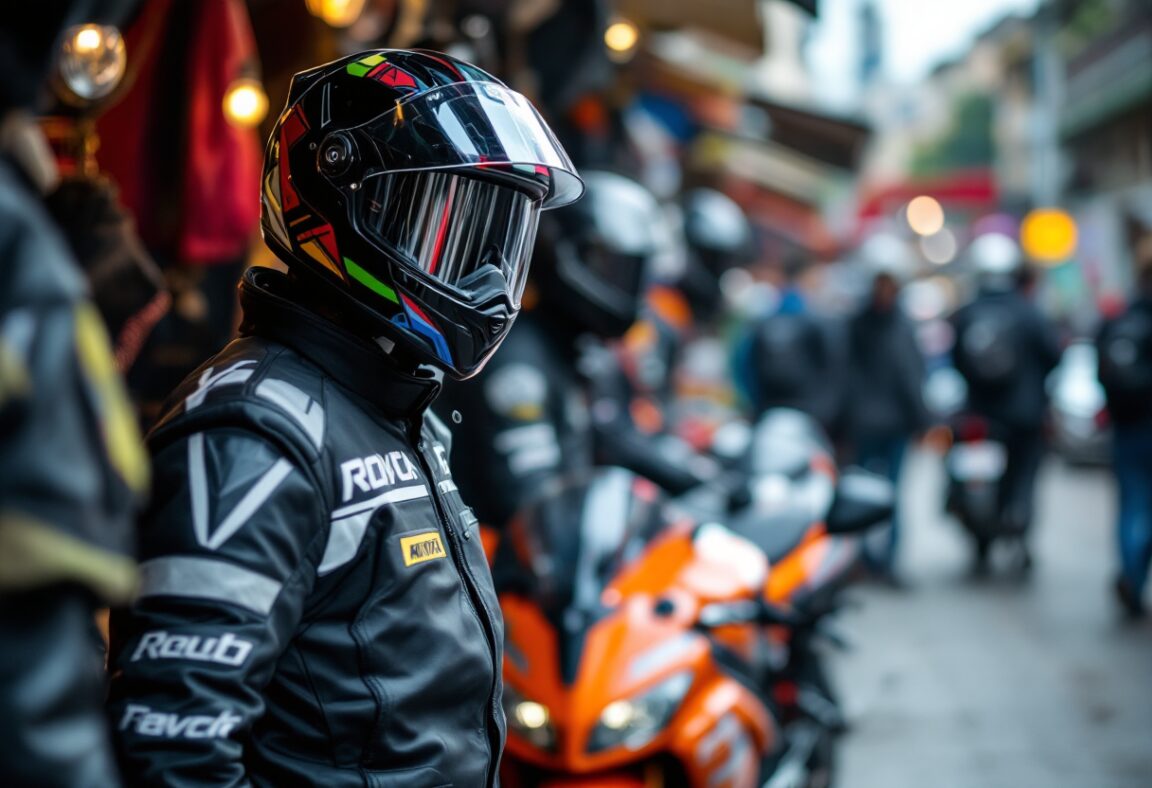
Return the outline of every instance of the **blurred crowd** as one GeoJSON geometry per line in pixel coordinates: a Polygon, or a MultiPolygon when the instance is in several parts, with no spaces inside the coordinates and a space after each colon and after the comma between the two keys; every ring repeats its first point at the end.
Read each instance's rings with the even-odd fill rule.
{"type": "MultiPolygon", "coordinates": [[[[1056,205],[951,204],[947,192],[896,191],[846,225],[810,195],[854,179],[870,137],[882,129],[764,92],[746,96],[724,71],[749,67],[731,53],[762,47],[764,36],[740,33],[746,19],[810,19],[816,3],[726,3],[711,21],[681,4],[576,0],[560,3],[254,0],[42,1],[0,23],[0,245],[0,730],[0,776],[13,773],[14,784],[106,785],[115,779],[101,706],[104,624],[91,624],[99,610],[129,605],[138,584],[136,520],[150,485],[143,434],[154,427],[171,392],[238,334],[237,283],[252,265],[285,268],[259,241],[262,152],[294,73],[365,49],[423,47],[445,52],[492,72],[535,102],[587,185],[582,201],[542,216],[521,312],[500,352],[474,378],[446,382],[435,410],[454,434],[451,462],[462,495],[483,525],[501,528],[557,473],[609,465],[627,467],[675,496],[734,483],[713,450],[733,423],[751,424],[782,408],[807,413],[831,439],[839,466],[860,466],[899,484],[908,454],[919,446],[938,454],[949,478],[943,507],[970,535],[974,573],[1031,570],[1037,473],[1054,447],[1071,460],[1111,464],[1117,480],[1116,573],[1105,580],[1125,617],[1144,617],[1152,532],[1152,233],[1135,221],[1125,237],[1124,286],[1101,291],[1089,313],[1063,309],[1066,271],[1078,266],[1075,218],[1056,205]],[[794,186],[835,170],[821,185],[794,186]]],[[[883,583],[905,588],[899,548],[906,524],[898,509],[865,543],[866,571],[883,583]]]]}

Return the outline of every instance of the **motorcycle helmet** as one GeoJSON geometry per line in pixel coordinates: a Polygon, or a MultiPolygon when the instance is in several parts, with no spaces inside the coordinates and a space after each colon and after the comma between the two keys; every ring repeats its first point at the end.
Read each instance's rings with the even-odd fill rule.
{"type": "Polygon", "coordinates": [[[731,199],[719,191],[707,188],[697,188],[688,193],[684,200],[684,233],[687,244],[697,258],[717,277],[733,266],[747,262],[751,255],[753,242],[752,228],[742,209],[731,199]]]}
{"type": "Polygon", "coordinates": [[[439,367],[454,378],[476,374],[506,336],[519,309],[540,212],[578,200],[584,187],[566,154],[531,103],[486,72],[448,55],[418,50],[374,50],[353,55],[294,76],[287,103],[268,141],[263,174],[261,224],[265,242],[290,267],[320,282],[388,347],[398,345],[419,362],[439,367]]]}
{"type": "Polygon", "coordinates": [[[660,233],[664,231],[664,217],[654,196],[641,185],[623,176],[608,172],[598,171],[583,174],[587,192],[579,203],[552,215],[537,244],[538,274],[536,280],[544,305],[562,312],[574,322],[579,330],[607,338],[620,338],[637,319],[650,263],[661,249],[660,233]]]}
{"type": "Polygon", "coordinates": [[[973,241],[968,250],[968,259],[978,278],[979,285],[984,291],[1005,292],[1012,289],[1023,267],[1023,254],[1018,244],[1009,236],[998,233],[990,233],[980,236],[973,241]]]}
{"type": "Polygon", "coordinates": [[[706,188],[697,188],[688,193],[683,202],[683,233],[689,251],[684,272],[679,284],[697,317],[705,321],[712,320],[724,301],[719,281],[725,272],[750,260],[753,252],[753,235],[751,226],[742,209],[732,200],[721,192],[706,188]]]}

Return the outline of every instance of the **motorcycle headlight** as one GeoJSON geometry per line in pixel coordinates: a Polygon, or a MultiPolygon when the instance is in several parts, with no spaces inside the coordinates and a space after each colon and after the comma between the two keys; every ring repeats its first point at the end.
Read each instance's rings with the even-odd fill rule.
{"type": "Polygon", "coordinates": [[[636,751],[652,741],[668,724],[679,707],[692,682],[692,672],[685,671],[673,675],[645,692],[631,698],[614,701],[605,707],[590,737],[587,747],[588,752],[593,753],[620,746],[636,751]]]}
{"type": "Polygon", "coordinates": [[[527,699],[510,686],[504,685],[503,704],[508,726],[521,738],[538,749],[546,751],[554,750],[556,742],[556,733],[548,708],[540,703],[527,699]]]}

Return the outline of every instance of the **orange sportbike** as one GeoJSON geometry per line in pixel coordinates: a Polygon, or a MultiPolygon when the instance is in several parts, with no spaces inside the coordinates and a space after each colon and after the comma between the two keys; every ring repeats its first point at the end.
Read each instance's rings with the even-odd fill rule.
{"type": "Polygon", "coordinates": [[[808,711],[807,688],[793,676],[796,641],[817,628],[817,618],[790,602],[817,593],[844,561],[832,530],[854,530],[877,518],[875,501],[855,501],[830,464],[812,471],[827,476],[828,487],[820,518],[785,524],[763,515],[771,530],[791,529],[762,542],[713,521],[690,516],[667,504],[652,484],[621,469],[606,469],[586,478],[556,483],[510,524],[495,555],[493,571],[505,620],[504,704],[509,727],[501,777],[508,788],[527,786],[714,786],[718,788],[818,785],[812,765],[826,727],[826,710],[808,711]]]}

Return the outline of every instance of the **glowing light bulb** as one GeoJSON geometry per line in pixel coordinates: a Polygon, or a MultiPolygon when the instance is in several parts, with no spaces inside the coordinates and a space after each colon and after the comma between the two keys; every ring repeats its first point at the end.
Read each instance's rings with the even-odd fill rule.
{"type": "Polygon", "coordinates": [[[119,31],[116,27],[87,24],[70,28],[65,35],[58,63],[58,71],[63,85],[71,95],[63,97],[72,103],[82,104],[95,101],[112,93],[119,84],[125,72],[126,64],[126,47],[119,31]]]}
{"type": "Polygon", "coordinates": [[[639,31],[636,25],[628,20],[620,19],[609,25],[604,34],[605,44],[611,52],[617,55],[627,55],[633,51],[639,41],[639,31]]]}
{"type": "Polygon", "coordinates": [[[361,15],[365,6],[365,0],[306,0],[306,6],[309,12],[331,26],[341,28],[351,26],[361,15]]]}
{"type": "Polygon", "coordinates": [[[242,127],[253,127],[259,124],[267,114],[269,103],[268,98],[261,84],[255,79],[242,78],[233,82],[226,93],[223,104],[226,117],[233,124],[242,127]]]}
{"type": "Polygon", "coordinates": [[[90,53],[95,51],[103,45],[104,36],[100,28],[94,25],[85,25],[78,30],[73,37],[73,47],[77,53],[90,53]]]}

